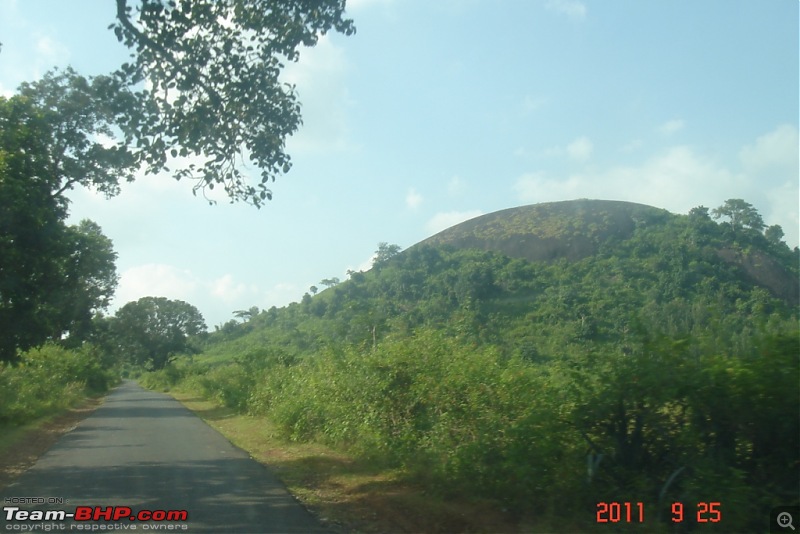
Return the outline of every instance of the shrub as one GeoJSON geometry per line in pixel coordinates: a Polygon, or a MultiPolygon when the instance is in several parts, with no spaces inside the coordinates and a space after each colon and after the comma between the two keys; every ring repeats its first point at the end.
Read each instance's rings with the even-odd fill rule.
{"type": "Polygon", "coordinates": [[[57,411],[73,404],[86,394],[104,393],[115,380],[113,374],[101,367],[98,354],[94,348],[89,346],[76,350],[68,350],[54,344],[48,344],[23,354],[19,365],[0,364],[0,423],[9,424],[23,424],[31,419],[57,411]]]}

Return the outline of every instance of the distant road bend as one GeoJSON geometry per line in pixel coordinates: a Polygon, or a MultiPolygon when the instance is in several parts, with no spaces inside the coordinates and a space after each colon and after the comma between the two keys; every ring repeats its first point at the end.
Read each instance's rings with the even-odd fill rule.
{"type": "MultiPolygon", "coordinates": [[[[126,530],[160,530],[198,532],[275,533],[320,533],[326,531],[309,512],[293,499],[282,484],[264,467],[228,441],[194,414],[169,396],[145,390],[133,382],[127,381],[110,393],[102,406],[59,441],[29,470],[3,492],[4,509],[0,521],[4,532],[31,531],[38,521],[19,521],[20,515],[9,517],[8,507],[17,507],[20,511],[63,510],[74,512],[77,507],[124,507],[130,508],[134,516],[140,511],[187,511],[187,521],[142,522],[123,518],[113,521],[60,521],[64,531],[120,532],[126,530]],[[24,503],[26,497],[44,498],[44,503],[24,503]],[[46,503],[52,497],[65,499],[63,505],[46,503]]],[[[34,532],[46,531],[42,521],[34,532]]],[[[63,530],[57,526],[50,531],[63,530]]]]}

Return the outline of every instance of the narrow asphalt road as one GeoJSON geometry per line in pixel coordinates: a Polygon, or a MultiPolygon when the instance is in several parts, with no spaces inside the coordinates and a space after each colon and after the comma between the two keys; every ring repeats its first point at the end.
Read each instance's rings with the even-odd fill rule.
{"type": "Polygon", "coordinates": [[[66,435],[1,495],[4,509],[0,521],[3,532],[82,531],[106,532],[162,530],[195,532],[276,533],[309,533],[326,532],[315,518],[293,499],[282,484],[263,466],[235,447],[207,424],[169,396],[145,390],[133,382],[127,381],[109,394],[102,406],[66,435]],[[77,507],[128,507],[133,515],[143,510],[186,510],[188,518],[185,522],[141,522],[123,518],[116,521],[19,521],[26,511],[63,509],[73,513],[77,507]],[[64,504],[48,503],[51,498],[64,499],[64,504]],[[41,498],[44,502],[25,502],[28,497],[41,498]]]}

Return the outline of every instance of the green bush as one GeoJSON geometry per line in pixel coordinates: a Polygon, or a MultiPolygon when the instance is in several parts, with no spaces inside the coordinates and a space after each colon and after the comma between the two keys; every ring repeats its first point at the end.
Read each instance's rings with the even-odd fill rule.
{"type": "Polygon", "coordinates": [[[183,369],[174,363],[170,363],[161,369],[154,371],[143,372],[138,376],[137,380],[140,385],[149,389],[164,391],[168,391],[186,377],[186,374],[183,369]]]}
{"type": "Polygon", "coordinates": [[[37,349],[33,349],[24,354],[17,365],[0,364],[0,424],[23,424],[31,419],[57,411],[73,404],[85,395],[103,393],[117,380],[112,373],[102,368],[98,354],[94,348],[89,346],[76,350],[68,350],[53,344],[47,344],[37,349]]]}
{"type": "MultiPolygon", "coordinates": [[[[319,440],[386,464],[404,466],[408,471],[446,492],[459,487],[459,491],[488,492],[514,505],[546,498],[552,489],[579,475],[562,461],[571,450],[567,438],[570,430],[554,416],[553,393],[547,376],[521,360],[504,358],[496,350],[473,346],[429,330],[408,338],[384,341],[371,350],[330,350],[294,366],[273,368],[264,373],[254,385],[247,403],[251,412],[266,414],[294,440],[319,440]]],[[[221,391],[232,384],[227,382],[215,386],[221,391]]],[[[225,377],[229,381],[234,371],[227,370],[225,377]]]]}

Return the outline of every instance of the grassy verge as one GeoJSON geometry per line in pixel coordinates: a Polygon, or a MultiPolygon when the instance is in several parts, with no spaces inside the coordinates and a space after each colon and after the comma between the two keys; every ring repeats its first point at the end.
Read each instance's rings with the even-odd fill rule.
{"type": "Polygon", "coordinates": [[[89,415],[102,403],[103,397],[98,396],[85,399],[71,408],[66,408],[54,413],[37,418],[21,426],[7,425],[0,425],[0,490],[5,488],[35,463],[38,458],[43,454],[64,434],[89,415]]]}
{"type": "Polygon", "coordinates": [[[283,481],[293,494],[327,524],[347,531],[368,533],[417,532],[570,532],[586,530],[585,522],[566,524],[563,520],[532,523],[519,517],[512,517],[493,500],[454,495],[443,496],[431,493],[396,469],[383,469],[319,444],[286,441],[266,418],[241,415],[203,399],[191,392],[178,390],[169,393],[258,461],[270,467],[283,481]]]}

